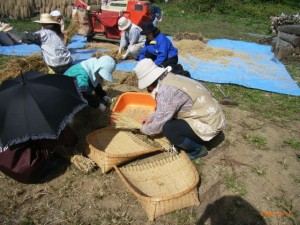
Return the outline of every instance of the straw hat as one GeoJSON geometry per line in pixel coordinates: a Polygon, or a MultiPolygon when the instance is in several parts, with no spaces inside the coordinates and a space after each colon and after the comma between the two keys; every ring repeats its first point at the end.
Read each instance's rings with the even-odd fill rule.
{"type": "Polygon", "coordinates": [[[124,17],[121,17],[118,21],[118,29],[122,31],[126,30],[132,23],[131,20],[124,17]]]}
{"type": "Polygon", "coordinates": [[[141,60],[136,66],[134,70],[138,79],[138,87],[139,89],[143,89],[149,86],[157,79],[166,72],[167,72],[167,69],[159,67],[150,59],[146,58],[146,59],[141,60]]]}
{"type": "Polygon", "coordinates": [[[40,20],[34,21],[34,22],[42,24],[59,24],[59,22],[53,20],[51,15],[47,13],[44,13],[40,15],[40,20]]]}

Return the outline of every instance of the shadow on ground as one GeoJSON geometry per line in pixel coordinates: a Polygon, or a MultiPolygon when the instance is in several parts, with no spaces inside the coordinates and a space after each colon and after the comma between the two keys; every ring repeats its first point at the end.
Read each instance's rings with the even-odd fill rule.
{"type": "Polygon", "coordinates": [[[264,219],[256,209],[249,203],[245,200],[239,196],[225,196],[212,203],[207,205],[205,211],[198,221],[196,225],[205,225],[210,219],[210,225],[221,225],[219,224],[226,225],[267,225],[264,219]]]}

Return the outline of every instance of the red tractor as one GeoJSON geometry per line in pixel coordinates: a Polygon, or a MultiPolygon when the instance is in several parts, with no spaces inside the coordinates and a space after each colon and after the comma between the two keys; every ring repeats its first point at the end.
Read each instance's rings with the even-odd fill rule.
{"type": "Polygon", "coordinates": [[[89,22],[91,26],[92,30],[91,36],[96,36],[97,39],[113,40],[115,41],[120,39],[121,33],[118,29],[118,22],[119,18],[123,16],[130,19],[133,23],[140,26],[144,22],[151,21],[151,5],[148,1],[132,0],[128,0],[110,1],[107,5],[103,5],[89,6],[82,0],[76,0],[74,6],[78,9],[83,9],[89,11],[89,22]]]}

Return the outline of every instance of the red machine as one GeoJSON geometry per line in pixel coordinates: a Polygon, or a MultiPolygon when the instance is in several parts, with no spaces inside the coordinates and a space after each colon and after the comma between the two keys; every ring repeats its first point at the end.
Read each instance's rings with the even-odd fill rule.
{"type": "Polygon", "coordinates": [[[74,6],[79,9],[81,8],[89,11],[89,21],[92,28],[92,35],[97,35],[97,38],[104,39],[111,39],[113,40],[120,39],[121,33],[118,29],[118,21],[120,17],[124,16],[129,19],[135,24],[141,26],[142,22],[151,21],[151,5],[148,1],[130,0],[112,1],[104,6],[99,5],[95,6],[89,6],[82,0],[76,0],[74,6]]]}

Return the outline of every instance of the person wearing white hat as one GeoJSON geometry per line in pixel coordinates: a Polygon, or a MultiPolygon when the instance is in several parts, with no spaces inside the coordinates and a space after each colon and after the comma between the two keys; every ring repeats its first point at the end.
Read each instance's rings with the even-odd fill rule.
{"type": "Polygon", "coordinates": [[[36,32],[32,33],[27,32],[23,33],[22,38],[22,42],[29,44],[36,44],[40,46],[42,51],[43,58],[45,62],[48,66],[54,73],[61,74],[65,71],[70,67],[72,63],[72,59],[70,51],[66,47],[64,43],[64,36],[61,31],[60,24],[56,21],[53,20],[51,14],[45,13],[40,15],[40,20],[33,21],[42,25],[42,29],[36,32]]]}
{"type": "Polygon", "coordinates": [[[88,103],[91,107],[97,108],[102,112],[106,110],[106,106],[100,102],[103,100],[105,104],[111,103],[111,99],[103,89],[102,86],[104,80],[111,82],[113,81],[113,76],[112,74],[116,67],[116,62],[111,56],[106,55],[101,57],[97,59],[94,57],[83,61],[71,67],[66,71],[65,71],[64,75],[72,77],[75,77],[80,90],[83,95],[83,97],[87,99],[88,103]],[[92,94],[95,92],[96,96],[92,94]]]}
{"type": "Polygon", "coordinates": [[[138,80],[138,85],[139,89],[147,88],[148,91],[156,101],[156,108],[155,112],[143,121],[143,125],[140,131],[145,134],[152,136],[161,133],[176,147],[185,150],[192,160],[204,156],[208,154],[207,149],[203,143],[209,141],[219,134],[225,126],[225,117],[219,103],[213,98],[208,90],[199,82],[183,76],[174,74],[163,68],[159,67],[150,59],[142,59],[137,65],[134,70],[138,80]]]}
{"type": "Polygon", "coordinates": [[[51,15],[53,20],[59,22],[59,23],[61,27],[61,31],[64,32],[64,21],[63,21],[61,12],[57,10],[55,10],[51,12],[50,15],[51,15]]]}
{"type": "Polygon", "coordinates": [[[122,32],[118,54],[121,54],[122,50],[126,48],[127,48],[126,52],[122,55],[122,59],[126,59],[130,53],[136,60],[138,58],[141,50],[144,46],[146,40],[146,36],[139,33],[143,30],[138,26],[134,24],[133,24],[131,20],[125,17],[121,17],[118,21],[118,29],[122,32]]]}

